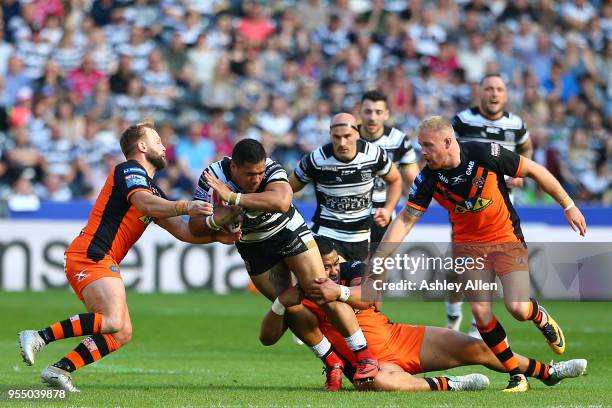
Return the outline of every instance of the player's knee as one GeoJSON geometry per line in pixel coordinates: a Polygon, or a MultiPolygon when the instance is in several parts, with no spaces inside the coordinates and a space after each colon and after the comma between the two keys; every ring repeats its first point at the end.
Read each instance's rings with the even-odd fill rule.
{"type": "Polygon", "coordinates": [[[505,304],[508,311],[514,318],[520,321],[527,320],[528,316],[529,309],[529,302],[517,302],[511,301],[513,302],[506,302],[505,304]]]}
{"type": "Polygon", "coordinates": [[[109,333],[113,334],[117,333],[123,329],[125,325],[124,319],[123,317],[123,313],[117,313],[115,314],[104,314],[102,320],[102,331],[105,333],[109,333]]]}
{"type": "Polygon", "coordinates": [[[484,303],[473,303],[471,307],[473,315],[478,325],[482,326],[488,324],[492,316],[491,311],[491,306],[484,303]]]}
{"type": "Polygon", "coordinates": [[[127,325],[127,326],[118,331],[114,333],[113,332],[113,336],[118,343],[119,343],[120,347],[124,346],[129,343],[132,339],[132,329],[131,325],[127,325]]]}
{"type": "Polygon", "coordinates": [[[278,340],[270,336],[265,333],[260,333],[259,339],[262,345],[265,346],[271,346],[275,344],[276,344],[277,341],[278,340]]]}

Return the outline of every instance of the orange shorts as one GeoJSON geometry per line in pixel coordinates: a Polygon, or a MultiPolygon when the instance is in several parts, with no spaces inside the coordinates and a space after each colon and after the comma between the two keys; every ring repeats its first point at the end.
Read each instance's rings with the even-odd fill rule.
{"type": "Polygon", "coordinates": [[[494,271],[497,276],[502,276],[508,273],[515,272],[528,272],[528,250],[521,241],[514,243],[453,243],[453,258],[472,258],[474,267],[465,269],[473,272],[479,270],[494,271]],[[484,265],[484,267],[479,266],[484,265]]]}
{"type": "Polygon", "coordinates": [[[403,324],[393,324],[391,331],[392,333],[391,342],[393,350],[391,354],[395,356],[390,359],[383,359],[379,360],[379,364],[388,363],[392,363],[398,365],[405,371],[411,374],[421,373],[422,369],[420,363],[420,352],[425,332],[426,327],[403,324]]]}
{"type": "Polygon", "coordinates": [[[65,253],[65,265],[64,270],[69,283],[80,300],[83,300],[82,291],[86,286],[95,281],[104,277],[113,277],[122,279],[119,266],[117,262],[107,255],[101,260],[97,262],[90,259],[83,253],[65,253]]]}

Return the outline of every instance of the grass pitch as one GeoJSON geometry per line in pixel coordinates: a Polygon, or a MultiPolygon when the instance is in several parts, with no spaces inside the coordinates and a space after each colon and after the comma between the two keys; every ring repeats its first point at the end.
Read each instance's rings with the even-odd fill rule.
{"type": "MultiPolygon", "coordinates": [[[[566,381],[549,389],[536,379],[529,380],[533,390],[527,393],[506,395],[498,391],[506,385],[507,376],[479,367],[457,368],[449,372],[456,374],[478,372],[486,374],[492,380],[489,389],[481,392],[358,393],[345,378],[345,391],[327,394],[323,389],[322,365],[306,347],[294,345],[287,333],[277,346],[263,347],[258,342],[259,323],[269,305],[263,297],[245,293],[220,296],[203,293],[172,295],[149,295],[130,293],[128,298],[134,329],[133,341],[126,347],[102,360],[75,373],[74,384],[83,391],[63,402],[11,402],[0,399],[0,407],[9,406],[229,406],[272,407],[434,406],[443,407],[502,406],[523,407],[536,406],[610,406],[612,402],[612,303],[596,302],[543,302],[563,328],[567,339],[567,350],[564,359],[583,357],[589,359],[588,376],[566,381]]],[[[38,357],[34,367],[24,366],[19,355],[16,332],[26,328],[37,329],[82,311],[82,304],[70,292],[16,293],[0,292],[0,393],[10,388],[40,387],[39,372],[46,365],[54,362],[73,348],[80,340],[66,339],[49,345],[38,357]]],[[[498,303],[494,308],[510,336],[513,350],[546,361],[556,358],[532,324],[515,322],[498,303]]],[[[385,303],[384,311],[393,321],[435,325],[445,325],[443,303],[392,301],[385,303]]],[[[466,316],[463,325],[465,330],[470,322],[466,316]]]]}

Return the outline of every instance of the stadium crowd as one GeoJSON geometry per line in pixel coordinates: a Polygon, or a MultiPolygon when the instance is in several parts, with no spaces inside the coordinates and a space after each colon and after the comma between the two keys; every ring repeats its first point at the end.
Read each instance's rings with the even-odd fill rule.
{"type": "MultiPolygon", "coordinates": [[[[117,138],[128,125],[148,116],[156,121],[170,164],[158,177],[160,187],[173,199],[191,197],[199,174],[208,164],[230,153],[235,142],[246,137],[261,141],[270,155],[291,170],[303,154],[328,141],[331,115],[343,111],[357,113],[362,93],[375,88],[387,94],[392,124],[410,134],[426,115],[441,114],[450,117],[465,107],[477,104],[478,80],[487,73],[500,72],[508,84],[509,110],[523,117],[530,132],[536,161],[546,166],[579,202],[612,204],[612,1],[606,0],[479,0],[465,1],[443,0],[272,0],[268,1],[208,0],[2,0],[0,39],[0,197],[14,210],[36,209],[40,199],[59,201],[96,197],[109,170],[123,160],[117,138]]],[[[529,183],[517,200],[523,204],[541,204],[549,200],[529,183]]]]}

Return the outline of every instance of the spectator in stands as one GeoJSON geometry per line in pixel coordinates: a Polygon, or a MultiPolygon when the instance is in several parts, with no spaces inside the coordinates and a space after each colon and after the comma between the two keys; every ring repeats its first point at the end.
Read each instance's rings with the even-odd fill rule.
{"type": "Polygon", "coordinates": [[[202,137],[202,123],[194,122],[189,125],[185,136],[180,139],[176,146],[176,152],[183,167],[188,170],[190,179],[194,181],[198,179],[201,173],[202,169],[207,167],[216,158],[216,150],[214,141],[202,137]]]}

